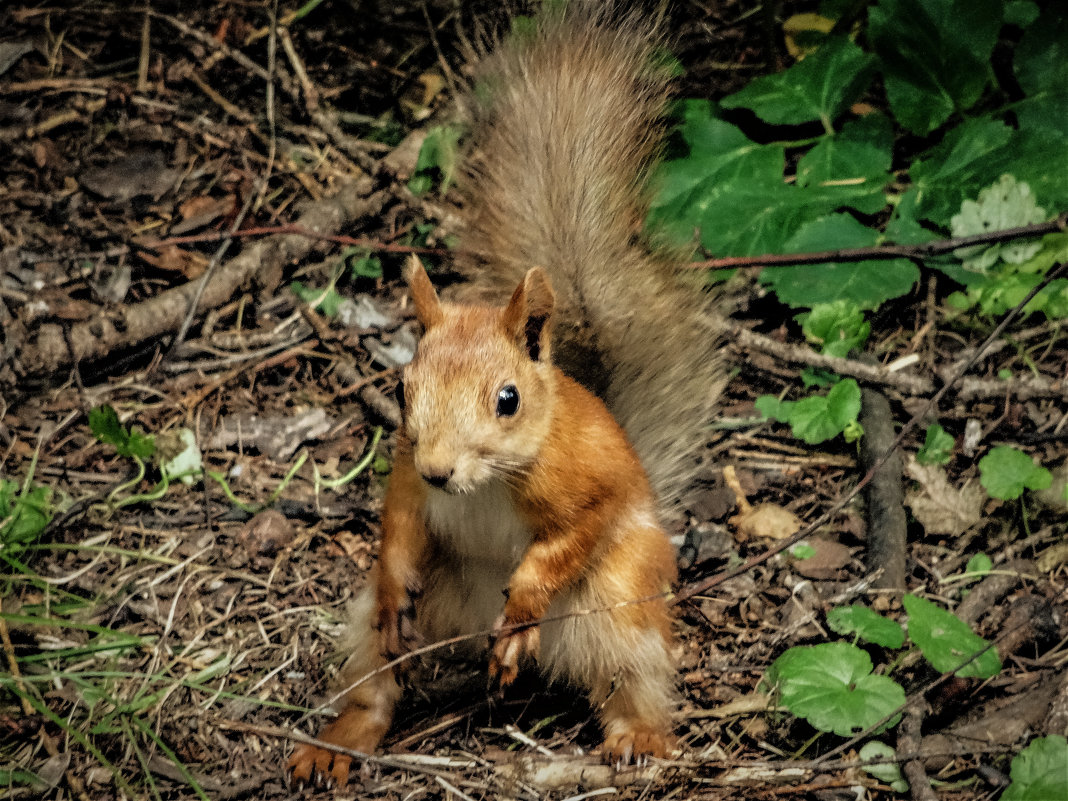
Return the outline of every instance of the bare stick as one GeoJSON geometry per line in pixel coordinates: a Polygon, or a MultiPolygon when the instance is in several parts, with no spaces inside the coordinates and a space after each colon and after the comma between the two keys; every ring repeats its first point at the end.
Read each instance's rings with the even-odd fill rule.
{"type": "Polygon", "coordinates": [[[913,245],[885,245],[862,248],[852,248],[829,251],[789,254],[769,254],[746,257],[725,257],[690,263],[689,267],[696,269],[716,269],[740,267],[801,265],[843,261],[883,260],[903,257],[921,259],[950,252],[959,248],[975,245],[1002,242],[1060,232],[1068,230],[1068,212],[1063,212],[1054,220],[971,236],[951,238],[913,245]]]}

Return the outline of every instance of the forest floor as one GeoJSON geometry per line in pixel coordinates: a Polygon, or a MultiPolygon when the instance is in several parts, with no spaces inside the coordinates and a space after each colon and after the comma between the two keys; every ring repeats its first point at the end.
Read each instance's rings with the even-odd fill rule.
{"type": "MultiPolygon", "coordinates": [[[[284,768],[295,739],[321,729],[344,609],[373,565],[397,412],[391,393],[416,331],[399,277],[404,255],[416,249],[446,282],[457,211],[448,194],[413,195],[407,186],[427,127],[448,116],[450,88],[463,73],[462,45],[488,11],[446,2],[367,5],[330,0],[272,33],[268,3],[153,3],[151,14],[122,3],[7,3],[0,13],[0,450],[0,503],[29,497],[42,525],[2,543],[3,665],[0,686],[0,778],[11,798],[331,798],[333,789],[291,787],[284,768]],[[156,466],[138,467],[145,437],[172,454],[182,428],[192,431],[212,478],[161,486],[156,466]],[[104,443],[90,429],[90,409],[113,407],[120,425],[104,443]],[[205,270],[212,276],[188,328],[176,337],[205,270]]],[[[583,699],[529,675],[502,693],[488,686],[483,665],[456,663],[438,651],[417,666],[381,758],[336,797],[398,799],[445,798],[889,799],[898,793],[856,764],[860,742],[822,732],[776,708],[758,685],[770,664],[789,647],[839,639],[825,624],[831,606],[862,603],[902,621],[901,594],[873,589],[866,546],[871,523],[859,497],[840,505],[864,473],[855,446],[839,440],[808,447],[754,411],[754,399],[798,386],[799,363],[773,346],[797,332],[790,314],[744,277],[731,286],[731,322],[770,347],[726,347],[732,377],[695,476],[694,502],[676,531],[684,590],[759,556],[777,543],[760,530],[741,540],[731,520],[740,502],[721,474],[729,463],[747,500],[788,510],[806,523],[833,512],[808,542],[812,559],[781,552],[678,604],[681,706],[678,758],[617,774],[597,761],[598,726],[583,699]]],[[[934,485],[914,472],[904,482],[945,506],[942,533],[909,518],[905,588],[951,609],[999,648],[1003,670],[990,680],[944,677],[910,654],[886,657],[913,702],[899,727],[879,737],[934,783],[939,800],[995,797],[1008,780],[1009,762],[1035,733],[1062,732],[1068,710],[1068,631],[1064,504],[1005,502],[934,485]],[[995,569],[967,572],[976,554],[988,554],[995,569]]],[[[721,98],[779,63],[774,30],[747,2],[679,2],[669,22],[687,94],[721,98]]],[[[947,321],[933,279],[873,319],[871,352],[893,358],[915,353],[919,374],[938,378],[985,339],[990,326],[947,321]]],[[[1024,445],[1046,465],[1064,459],[1065,399],[948,394],[937,410],[941,424],[958,433],[976,419],[985,438],[1024,445]]],[[[1028,321],[970,369],[983,380],[1014,364],[1063,382],[1067,331],[1028,321]]],[[[898,426],[920,410],[930,395],[883,386],[898,426]]],[[[951,487],[976,486],[976,460],[960,458],[951,469],[951,487]]],[[[901,451],[914,454],[922,443],[922,425],[906,435],[901,451]]]]}

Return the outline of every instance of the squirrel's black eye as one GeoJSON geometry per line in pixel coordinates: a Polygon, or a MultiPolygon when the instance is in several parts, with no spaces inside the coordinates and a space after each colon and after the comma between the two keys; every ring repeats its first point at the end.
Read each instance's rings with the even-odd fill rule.
{"type": "Polygon", "coordinates": [[[507,385],[498,392],[497,400],[496,413],[498,417],[509,417],[515,415],[519,408],[520,398],[517,388],[513,385],[507,385]]]}
{"type": "Polygon", "coordinates": [[[396,386],[395,393],[396,400],[402,412],[405,408],[405,404],[404,385],[403,380],[399,380],[396,386]]]}

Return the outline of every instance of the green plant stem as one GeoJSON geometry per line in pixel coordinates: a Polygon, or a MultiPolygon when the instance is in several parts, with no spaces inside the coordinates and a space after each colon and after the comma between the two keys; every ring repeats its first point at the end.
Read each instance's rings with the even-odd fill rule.
{"type": "Polygon", "coordinates": [[[140,765],[151,794],[156,801],[162,801],[155,779],[142,750],[138,745],[137,740],[131,728],[129,720],[123,717],[121,723],[123,732],[140,765]]]}
{"type": "Polygon", "coordinates": [[[163,741],[139,716],[131,716],[130,719],[143,734],[155,743],[158,748],[167,756],[199,798],[203,801],[211,801],[192,774],[171,748],[166,745],[163,741]]]}
{"type": "Polygon", "coordinates": [[[813,736],[808,739],[803,745],[792,754],[792,759],[797,759],[803,754],[822,736],[823,732],[816,732],[813,736]]]}
{"type": "Polygon", "coordinates": [[[131,455],[137,467],[137,475],[132,479],[119,485],[112,490],[105,499],[105,504],[111,512],[117,507],[115,504],[114,499],[118,494],[138,484],[144,477],[146,473],[146,467],[144,462],[137,456],[131,455]]]}
{"type": "Polygon", "coordinates": [[[895,654],[894,658],[886,667],[883,674],[887,676],[892,676],[897,669],[919,650],[916,648],[909,648],[904,650],[900,650],[895,654]]]}
{"type": "Polygon", "coordinates": [[[1024,574],[1018,572],[1005,570],[992,569],[984,571],[977,571],[967,572],[943,578],[940,583],[945,585],[984,578],[993,575],[998,575],[1025,578],[1032,580],[1039,580],[1040,576],[1024,574]]]}
{"type": "Polygon", "coordinates": [[[317,8],[324,0],[309,0],[304,5],[291,14],[287,24],[291,24],[294,22],[302,19],[317,8]]]}
{"type": "Polygon", "coordinates": [[[308,452],[304,450],[279,484],[269,497],[266,502],[259,504],[248,504],[240,500],[232,491],[224,475],[217,471],[205,471],[204,474],[217,482],[222,489],[228,500],[242,510],[249,514],[256,514],[270,507],[277,499],[296,473],[308,458],[308,452]]]}
{"type": "Polygon", "coordinates": [[[153,489],[147,493],[128,496],[115,502],[114,507],[116,509],[143,502],[156,500],[163,496],[169,487],[170,483],[168,476],[164,473],[160,480],[153,489]]]}
{"type": "MultiPolygon", "coordinates": [[[[25,684],[48,684],[60,679],[71,681],[94,678],[109,679],[133,679],[168,683],[190,690],[231,700],[239,701],[258,706],[291,712],[308,713],[314,712],[318,707],[313,708],[249,696],[204,685],[203,683],[186,679],[175,680],[156,673],[120,671],[81,671],[76,673],[52,670],[46,673],[33,674],[23,677],[25,684]]],[[[14,679],[0,674],[0,688],[14,684],[14,679]]],[[[30,661],[24,658],[20,662],[30,661]]]]}
{"type": "Polygon", "coordinates": [[[77,622],[48,617],[41,617],[30,615],[24,615],[2,612],[0,617],[9,622],[20,624],[64,628],[84,631],[100,635],[112,635],[119,639],[115,647],[145,645],[156,641],[156,637],[142,637],[95,624],[77,622]]]}
{"type": "Polygon", "coordinates": [[[346,474],[336,479],[327,479],[322,477],[316,465],[313,460],[313,467],[315,479],[315,490],[317,495],[321,487],[335,489],[350,482],[370,465],[374,458],[376,449],[384,431],[380,426],[375,428],[368,450],[358,463],[346,474]]]}
{"type": "Polygon", "coordinates": [[[39,438],[38,443],[33,452],[27,474],[20,491],[19,503],[25,502],[26,497],[29,493],[32,481],[39,458],[41,442],[39,438]]]}

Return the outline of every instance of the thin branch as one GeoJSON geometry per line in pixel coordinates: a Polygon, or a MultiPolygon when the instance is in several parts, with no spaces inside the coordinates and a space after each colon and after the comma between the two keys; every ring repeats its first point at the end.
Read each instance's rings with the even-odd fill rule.
{"type": "Polygon", "coordinates": [[[865,363],[851,359],[821,354],[805,346],[779,342],[767,336],[755,332],[733,321],[725,321],[726,329],[729,333],[728,342],[731,348],[743,352],[762,351],[784,361],[831,370],[838,374],[853,377],[866,382],[890,387],[906,395],[923,396],[934,390],[934,383],[928,378],[909,372],[888,370],[886,366],[865,363]]]}
{"type": "Polygon", "coordinates": [[[959,248],[976,245],[1003,242],[1061,232],[1068,230],[1068,212],[1062,212],[1055,220],[964,237],[957,237],[910,245],[899,245],[891,244],[861,248],[850,248],[828,251],[790,254],[769,254],[745,257],[723,257],[692,263],[686,266],[696,269],[715,269],[760,266],[764,267],[773,266],[816,264],[841,261],[860,261],[902,258],[922,259],[951,252],[959,248]]]}

